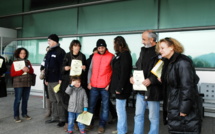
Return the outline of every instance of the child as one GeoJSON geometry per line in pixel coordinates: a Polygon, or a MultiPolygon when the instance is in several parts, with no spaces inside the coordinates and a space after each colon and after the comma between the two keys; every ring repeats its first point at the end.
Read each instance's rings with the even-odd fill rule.
{"type": "MultiPolygon", "coordinates": [[[[72,78],[71,76],[71,85],[68,86],[65,92],[69,95],[70,95],[69,103],[68,108],[68,134],[73,134],[74,123],[78,115],[84,111],[85,114],[87,111],[88,103],[87,96],[85,90],[79,85],[81,85],[81,81],[80,77],[73,76],[72,78]]],[[[78,123],[79,129],[81,134],[86,134],[85,129],[85,125],[81,123],[78,123]]]]}

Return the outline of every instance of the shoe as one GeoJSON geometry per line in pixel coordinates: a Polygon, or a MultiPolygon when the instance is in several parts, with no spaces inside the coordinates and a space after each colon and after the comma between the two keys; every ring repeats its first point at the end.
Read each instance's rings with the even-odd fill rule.
{"type": "Polygon", "coordinates": [[[14,117],[14,121],[17,123],[21,122],[21,120],[19,116],[15,116],[17,117],[14,117]]]}
{"type": "Polygon", "coordinates": [[[101,125],[98,129],[98,134],[101,134],[105,132],[105,131],[104,127],[101,127],[101,125]]]}
{"type": "Polygon", "coordinates": [[[64,127],[64,131],[67,132],[68,128],[68,123],[65,123],[64,127]]]}
{"type": "Polygon", "coordinates": [[[77,132],[79,129],[78,124],[76,123],[74,123],[74,128],[77,132]]]}
{"type": "Polygon", "coordinates": [[[108,124],[112,124],[118,121],[117,120],[116,118],[112,118],[108,123],[108,124]]]}
{"type": "Polygon", "coordinates": [[[52,120],[46,120],[45,123],[53,123],[58,122],[58,120],[54,120],[50,119],[52,120]]]}
{"type": "Polygon", "coordinates": [[[56,125],[59,127],[63,127],[65,124],[65,122],[60,122],[56,125]]]}
{"type": "Polygon", "coordinates": [[[31,117],[27,115],[25,115],[21,116],[27,120],[31,120],[32,118],[31,117]]]}
{"type": "Polygon", "coordinates": [[[68,131],[68,134],[73,134],[73,131],[68,131]]]}
{"type": "Polygon", "coordinates": [[[80,130],[80,133],[82,134],[86,134],[86,131],[84,130],[80,130]]]}
{"type": "Polygon", "coordinates": [[[95,127],[92,125],[87,126],[85,127],[85,131],[89,131],[93,129],[95,127]]]}

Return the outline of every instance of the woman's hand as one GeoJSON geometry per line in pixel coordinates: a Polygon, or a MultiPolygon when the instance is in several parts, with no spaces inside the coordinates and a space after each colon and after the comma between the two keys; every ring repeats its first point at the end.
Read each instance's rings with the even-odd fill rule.
{"type": "Polygon", "coordinates": [[[24,67],[22,70],[25,72],[29,72],[29,68],[28,67],[24,67]]]}
{"type": "Polygon", "coordinates": [[[71,69],[71,67],[70,66],[66,66],[63,68],[67,71],[71,69]]]}

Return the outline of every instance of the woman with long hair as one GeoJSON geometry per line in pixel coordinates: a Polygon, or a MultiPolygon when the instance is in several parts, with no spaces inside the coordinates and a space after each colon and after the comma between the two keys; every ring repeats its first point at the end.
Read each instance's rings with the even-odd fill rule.
{"type": "Polygon", "coordinates": [[[125,40],[122,36],[117,36],[114,40],[114,49],[116,53],[116,54],[112,61],[112,69],[113,71],[111,79],[110,88],[109,87],[110,92],[116,96],[116,102],[117,120],[117,130],[118,134],[126,134],[127,132],[127,120],[126,105],[126,101],[129,97],[131,94],[132,90],[132,86],[130,82],[129,81],[132,70],[132,60],[129,48],[125,40]]]}

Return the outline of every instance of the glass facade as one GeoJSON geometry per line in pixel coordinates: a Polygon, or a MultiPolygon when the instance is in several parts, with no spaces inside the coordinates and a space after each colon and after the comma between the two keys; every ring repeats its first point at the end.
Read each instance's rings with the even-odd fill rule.
{"type": "MultiPolygon", "coordinates": [[[[188,55],[193,61],[195,66],[195,67],[202,68],[214,68],[215,66],[215,47],[213,44],[213,35],[215,34],[215,30],[203,30],[199,31],[189,31],[158,33],[159,39],[161,39],[167,37],[171,37],[176,39],[180,42],[181,42],[185,49],[184,54],[188,55]]],[[[23,41],[14,41],[12,42],[4,48],[3,53],[7,59],[11,58],[14,51],[17,47],[25,47],[29,52],[30,53],[29,58],[30,61],[35,64],[40,64],[43,59],[46,52],[46,47],[48,46],[47,41],[48,40],[27,40],[23,41]]],[[[107,36],[97,36],[81,37],[65,38],[61,38],[59,42],[60,42],[62,48],[67,52],[69,52],[69,47],[70,43],[73,39],[77,39],[81,41],[82,45],[82,49],[80,50],[86,55],[87,59],[92,53],[93,48],[96,47],[96,43],[98,39],[102,38],[106,41],[108,50],[112,53],[114,53],[113,42],[114,38],[119,35],[109,35],[107,36]]],[[[136,62],[140,52],[140,48],[143,46],[141,37],[141,33],[139,34],[132,34],[120,35],[123,36],[126,40],[126,41],[130,48],[134,66],[136,62]]]]}

